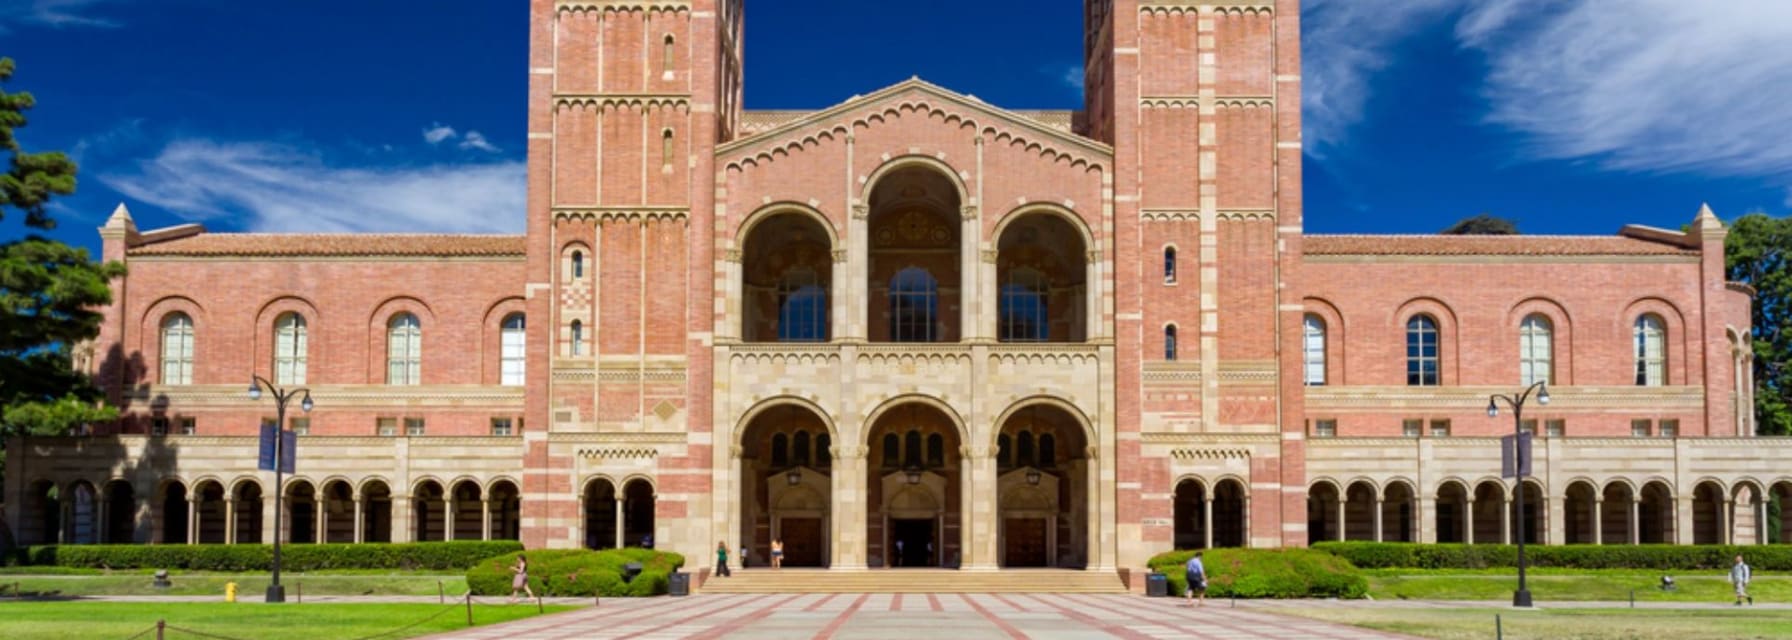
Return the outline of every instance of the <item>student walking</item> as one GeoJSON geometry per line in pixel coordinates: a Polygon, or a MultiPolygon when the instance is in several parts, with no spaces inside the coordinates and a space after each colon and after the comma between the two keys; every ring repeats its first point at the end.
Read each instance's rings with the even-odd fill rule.
{"type": "Polygon", "coordinates": [[[740,554],[738,560],[740,566],[743,570],[748,568],[749,559],[750,555],[748,546],[743,544],[743,545],[740,549],[740,554]]]}
{"type": "Polygon", "coordinates": [[[512,569],[514,575],[512,584],[513,590],[508,602],[513,605],[517,599],[517,594],[520,590],[527,595],[530,600],[536,598],[528,584],[527,562],[526,557],[520,553],[512,569]]]}
{"type": "Polygon", "coordinates": [[[1736,606],[1742,606],[1745,598],[1750,606],[1754,605],[1753,598],[1747,592],[1747,587],[1752,577],[1752,570],[1745,562],[1741,555],[1737,555],[1730,571],[1729,578],[1733,585],[1736,599],[1736,606]]]}
{"type": "Polygon", "coordinates": [[[772,567],[774,569],[781,569],[781,566],[784,553],[784,546],[780,538],[775,538],[771,543],[770,551],[772,567]]]}
{"type": "Polygon", "coordinates": [[[718,543],[717,552],[717,575],[720,577],[730,577],[731,573],[728,566],[728,548],[725,541],[718,543]]]}
{"type": "Polygon", "coordinates": [[[1199,606],[1204,606],[1205,593],[1207,589],[1207,582],[1202,557],[1202,552],[1198,551],[1188,560],[1185,566],[1185,578],[1187,585],[1185,592],[1185,597],[1187,601],[1184,606],[1190,606],[1199,596],[1199,606]]]}

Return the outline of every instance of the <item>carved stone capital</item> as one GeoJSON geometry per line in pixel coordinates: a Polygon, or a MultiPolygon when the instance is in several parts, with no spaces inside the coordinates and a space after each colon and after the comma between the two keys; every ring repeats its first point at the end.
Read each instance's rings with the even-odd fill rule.
{"type": "Polygon", "coordinates": [[[863,204],[852,205],[852,214],[853,218],[861,220],[867,219],[869,215],[869,209],[867,205],[863,204]]]}
{"type": "Polygon", "coordinates": [[[727,249],[722,252],[722,257],[724,261],[732,263],[741,263],[743,260],[743,252],[739,249],[727,249]]]}
{"type": "Polygon", "coordinates": [[[843,264],[847,262],[847,256],[848,254],[847,250],[835,250],[831,252],[833,261],[835,264],[843,264]]]}
{"type": "Polygon", "coordinates": [[[981,250],[981,256],[982,262],[989,264],[997,264],[998,252],[999,251],[992,249],[981,250]]]}
{"type": "Polygon", "coordinates": [[[961,207],[961,212],[963,219],[968,221],[975,220],[979,217],[979,207],[976,205],[965,205],[961,207]]]}

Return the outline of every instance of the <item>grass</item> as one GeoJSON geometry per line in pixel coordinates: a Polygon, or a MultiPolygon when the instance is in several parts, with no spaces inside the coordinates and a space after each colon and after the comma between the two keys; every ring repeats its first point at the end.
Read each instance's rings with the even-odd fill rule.
{"type": "MultiPolygon", "coordinates": [[[[320,638],[359,638],[388,632],[439,613],[436,617],[396,634],[379,636],[383,638],[406,638],[467,628],[465,609],[455,605],[415,604],[284,604],[65,602],[0,602],[0,614],[8,640],[67,640],[93,638],[126,638],[154,627],[158,619],[165,619],[170,626],[228,638],[253,638],[259,640],[314,640],[320,638]]],[[[488,625],[537,615],[536,606],[474,605],[475,625],[488,625]]],[[[565,611],[573,607],[553,606],[547,612],[565,611]]],[[[187,634],[170,631],[169,637],[193,637],[187,634]]]]}
{"type": "MultiPolygon", "coordinates": [[[[129,570],[98,574],[25,575],[19,574],[0,575],[0,595],[15,596],[20,589],[27,595],[56,596],[169,595],[210,595],[223,596],[226,583],[237,582],[239,594],[258,594],[265,591],[272,579],[267,572],[237,574],[201,572],[170,572],[171,587],[163,590],[153,587],[152,571],[129,570]]],[[[464,575],[424,574],[389,571],[381,572],[356,571],[344,572],[282,573],[282,582],[291,598],[301,589],[308,595],[437,595],[440,589],[452,598],[468,591],[464,575]]]]}
{"type": "Polygon", "coordinates": [[[1275,608],[1277,612],[1380,630],[1443,640],[1481,640],[1495,636],[1495,614],[1500,616],[1504,638],[1515,640],[1542,638],[1573,640],[1727,640],[1784,638],[1792,635],[1792,611],[1759,609],[1713,610],[1543,609],[1532,611],[1476,609],[1429,609],[1398,607],[1310,607],[1288,606],[1275,608]]]}
{"type": "MultiPolygon", "coordinates": [[[[1528,571],[1527,582],[1536,602],[1628,601],[1633,590],[1638,602],[1725,602],[1733,600],[1733,591],[1726,575],[1638,570],[1599,570],[1540,569],[1528,571]],[[1675,591],[1662,591],[1657,586],[1663,573],[1673,576],[1678,586],[1675,591]]],[[[1454,600],[1508,600],[1516,586],[1516,571],[1511,569],[1487,570],[1439,570],[1380,569],[1364,571],[1370,583],[1369,596],[1378,599],[1454,600]]],[[[1751,584],[1749,592],[1762,602],[1792,602],[1792,576],[1773,576],[1757,574],[1751,584]]]]}

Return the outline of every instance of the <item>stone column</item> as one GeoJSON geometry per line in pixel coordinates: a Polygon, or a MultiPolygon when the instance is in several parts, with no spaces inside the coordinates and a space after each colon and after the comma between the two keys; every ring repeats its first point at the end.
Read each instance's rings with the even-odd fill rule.
{"type": "Polygon", "coordinates": [[[1762,499],[1755,502],[1756,512],[1756,544],[1769,544],[1768,512],[1768,500],[1762,499]]]}
{"type": "MultiPolygon", "coordinates": [[[[846,235],[846,268],[843,273],[837,272],[831,277],[842,281],[846,292],[843,303],[843,311],[848,320],[838,327],[837,339],[864,342],[868,336],[869,290],[868,283],[869,273],[868,203],[854,203],[852,207],[846,235]]],[[[849,180],[848,192],[857,191],[856,184],[849,180]]],[[[849,163],[847,170],[849,177],[853,169],[849,163]]]]}
{"type": "Polygon", "coordinates": [[[313,502],[314,508],[314,531],[313,542],[318,543],[328,543],[328,526],[329,522],[327,509],[328,501],[321,492],[316,494],[313,502]]]}
{"type": "Polygon", "coordinates": [[[1202,515],[1202,529],[1204,540],[1202,548],[1207,549],[1213,548],[1213,538],[1212,499],[1208,496],[1204,495],[1201,501],[1202,515]]]}
{"type": "Polygon", "coordinates": [[[1732,499],[1724,499],[1721,504],[1721,511],[1719,519],[1721,543],[1727,545],[1734,544],[1734,503],[1732,499]]]}
{"type": "Polygon", "coordinates": [[[1346,517],[1347,505],[1347,499],[1341,493],[1336,504],[1337,529],[1333,538],[1338,541],[1343,541],[1347,539],[1346,529],[1347,529],[1346,517]]]}
{"type": "Polygon", "coordinates": [[[625,538],[625,505],[626,499],[619,495],[614,502],[614,514],[613,518],[614,526],[614,546],[619,549],[624,546],[625,538]]]}
{"type": "Polygon", "coordinates": [[[406,541],[416,541],[413,523],[414,513],[411,507],[411,499],[409,495],[393,493],[391,497],[391,540],[395,542],[406,541]]]}
{"type": "Polygon", "coordinates": [[[1513,536],[1513,512],[1514,502],[1509,499],[1502,501],[1501,518],[1501,536],[1502,544],[1512,544],[1514,539],[1513,536]]]}
{"type": "Polygon", "coordinates": [[[444,535],[443,540],[447,541],[455,539],[455,525],[458,502],[451,494],[444,497],[444,535]]]}
{"type": "Polygon", "coordinates": [[[1543,530],[1542,535],[1546,544],[1558,545],[1563,544],[1565,536],[1565,504],[1562,498],[1543,496],[1547,511],[1546,526],[1543,530]]]}
{"type": "Polygon", "coordinates": [[[1673,501],[1675,522],[1673,544],[1691,544],[1695,538],[1693,531],[1695,513],[1693,500],[1692,496],[1680,496],[1673,501]]]}
{"type": "Polygon", "coordinates": [[[186,535],[187,539],[185,544],[198,544],[199,536],[198,526],[200,521],[199,516],[199,507],[201,503],[196,494],[190,494],[188,498],[187,528],[186,535]]]}
{"type": "MultiPolygon", "coordinates": [[[[261,529],[262,544],[272,544],[281,533],[274,525],[275,520],[274,516],[276,507],[273,495],[263,494],[261,501],[262,517],[260,530],[261,529]]],[[[279,538],[284,541],[284,537],[279,538]]]]}
{"type": "MultiPolygon", "coordinates": [[[[866,460],[867,448],[849,441],[834,447],[829,525],[835,533],[830,549],[835,561],[830,568],[844,570],[863,570],[867,568],[866,514],[868,494],[865,490],[867,473],[866,460]]],[[[843,438],[848,437],[849,431],[843,427],[840,432],[843,438]]],[[[961,536],[969,525],[961,522],[961,536]]]]}
{"type": "Polygon", "coordinates": [[[225,544],[236,544],[237,524],[237,500],[233,498],[226,498],[224,502],[225,504],[225,536],[224,540],[225,544]]]}
{"type": "Polygon", "coordinates": [[[94,519],[96,523],[95,540],[100,543],[112,543],[110,536],[110,517],[109,500],[103,491],[96,498],[95,503],[98,510],[94,519]]]}
{"type": "Polygon", "coordinates": [[[481,540],[486,540],[488,541],[492,539],[491,531],[492,523],[490,504],[489,498],[480,500],[482,516],[482,529],[481,540]]]}
{"type": "Polygon", "coordinates": [[[1463,519],[1464,539],[1464,543],[1473,544],[1476,542],[1475,537],[1475,524],[1476,502],[1472,497],[1464,502],[1465,508],[1464,510],[1465,514],[1463,519]]]}
{"type": "Polygon", "coordinates": [[[1629,544],[1634,545],[1640,544],[1640,502],[1636,496],[1632,496],[1629,502],[1628,518],[1629,522],[1629,544]]]}
{"type": "Polygon", "coordinates": [[[991,571],[999,566],[998,515],[996,511],[996,496],[992,493],[997,485],[996,461],[992,451],[987,446],[971,447],[971,455],[965,460],[971,471],[972,481],[964,498],[973,502],[973,529],[965,569],[991,571]]]}
{"type": "Polygon", "coordinates": [[[1373,540],[1379,543],[1384,541],[1383,520],[1384,503],[1382,499],[1378,497],[1374,502],[1372,515],[1373,529],[1373,540]]]}
{"type": "Polygon", "coordinates": [[[365,501],[364,497],[360,495],[356,495],[354,499],[354,523],[353,542],[359,544],[365,542],[365,501]]]}
{"type": "Polygon", "coordinates": [[[1596,497],[1593,503],[1592,523],[1594,544],[1599,545],[1604,544],[1603,539],[1603,497],[1596,497]]]}
{"type": "Polygon", "coordinates": [[[1417,524],[1418,542],[1432,544],[1437,543],[1437,533],[1435,523],[1436,500],[1428,494],[1421,492],[1417,499],[1417,507],[1415,516],[1418,520],[1417,524]]]}

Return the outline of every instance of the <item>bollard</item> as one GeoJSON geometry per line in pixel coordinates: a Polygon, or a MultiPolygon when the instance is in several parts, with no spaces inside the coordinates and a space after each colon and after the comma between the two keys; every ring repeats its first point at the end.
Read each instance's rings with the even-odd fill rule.
{"type": "Polygon", "coordinates": [[[445,588],[442,581],[438,579],[439,604],[445,604],[445,588]]]}
{"type": "Polygon", "coordinates": [[[538,613],[544,613],[543,601],[541,594],[536,596],[538,608],[538,613]]]}
{"type": "Polygon", "coordinates": [[[598,607],[601,606],[601,595],[597,593],[594,593],[594,607],[598,607]]]}
{"type": "Polygon", "coordinates": [[[234,582],[227,582],[225,586],[225,601],[228,603],[233,603],[237,602],[238,585],[234,582]]]}
{"type": "Polygon", "coordinates": [[[296,603],[301,604],[303,599],[302,592],[302,582],[295,582],[296,592],[296,603]]]}
{"type": "Polygon", "coordinates": [[[1496,640],[1503,640],[1503,626],[1501,616],[1496,613],[1496,640]]]}
{"type": "Polygon", "coordinates": [[[466,614],[468,627],[473,627],[473,615],[471,597],[471,591],[469,591],[465,597],[466,614]]]}
{"type": "Polygon", "coordinates": [[[164,619],[158,619],[156,626],[155,636],[156,640],[165,640],[164,636],[166,624],[164,619]]]}
{"type": "Polygon", "coordinates": [[[1635,609],[1635,591],[1633,588],[1630,592],[1630,608],[1635,609]]]}

